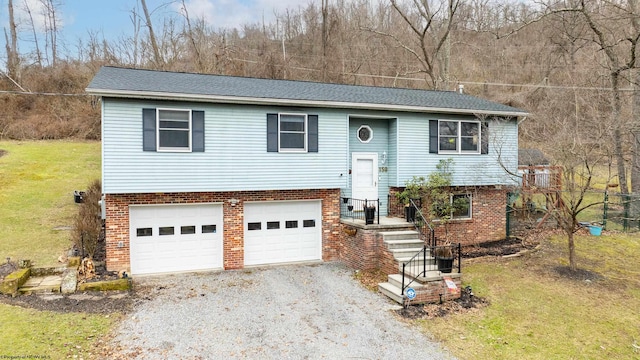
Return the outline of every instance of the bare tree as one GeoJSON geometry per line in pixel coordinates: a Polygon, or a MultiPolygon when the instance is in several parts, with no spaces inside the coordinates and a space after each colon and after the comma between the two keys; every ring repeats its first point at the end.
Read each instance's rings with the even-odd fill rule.
{"type": "Polygon", "coordinates": [[[391,4],[404,21],[412,34],[412,40],[407,40],[399,35],[390,32],[380,31],[372,28],[368,30],[394,39],[402,49],[410,53],[420,66],[417,70],[407,71],[404,75],[412,73],[425,73],[429,86],[434,89],[440,88],[442,83],[449,80],[449,57],[450,53],[449,42],[450,35],[461,0],[412,0],[408,5],[402,4],[397,0],[391,0],[391,4]]]}
{"type": "Polygon", "coordinates": [[[32,33],[35,49],[34,51],[35,53],[36,62],[38,66],[42,67],[43,62],[42,61],[42,54],[39,43],[39,38],[37,33],[36,24],[33,17],[33,13],[30,6],[28,0],[23,0],[23,9],[26,13],[28,17],[29,23],[32,33]]]}
{"type": "Polygon", "coordinates": [[[7,57],[7,74],[13,81],[18,82],[20,81],[20,63],[17,42],[17,27],[14,15],[14,8],[12,0],[8,0],[9,28],[10,35],[8,36],[5,28],[6,49],[7,57]]]}
{"type": "Polygon", "coordinates": [[[145,0],[139,0],[145,17],[146,25],[148,29],[149,33],[149,40],[151,44],[153,52],[154,58],[154,62],[156,66],[161,69],[164,69],[164,61],[160,53],[160,52],[154,31],[150,15],[145,0]]]}

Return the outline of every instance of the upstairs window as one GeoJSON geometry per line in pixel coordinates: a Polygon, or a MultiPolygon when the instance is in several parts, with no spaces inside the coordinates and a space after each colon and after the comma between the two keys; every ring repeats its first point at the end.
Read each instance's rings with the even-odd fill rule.
{"type": "Polygon", "coordinates": [[[191,111],[187,110],[179,110],[157,109],[157,127],[158,131],[157,142],[157,149],[161,151],[163,150],[176,151],[191,151],[191,111]]]}
{"type": "Polygon", "coordinates": [[[142,137],[143,151],[182,152],[205,152],[205,142],[204,111],[195,110],[162,108],[158,109],[154,108],[146,108],[142,110],[142,137]]]}
{"type": "Polygon", "coordinates": [[[289,151],[296,152],[307,152],[307,114],[279,114],[279,152],[285,152],[289,151]]]}
{"type": "Polygon", "coordinates": [[[480,153],[480,122],[458,121],[445,121],[441,120],[438,125],[439,145],[439,153],[480,153]]]}
{"type": "Polygon", "coordinates": [[[430,135],[429,139],[430,143],[430,153],[451,154],[488,154],[488,123],[481,123],[480,121],[448,120],[430,120],[430,128],[429,126],[430,135]]]}
{"type": "Polygon", "coordinates": [[[267,152],[298,153],[318,153],[318,115],[295,113],[269,113],[267,116],[267,152]]]}

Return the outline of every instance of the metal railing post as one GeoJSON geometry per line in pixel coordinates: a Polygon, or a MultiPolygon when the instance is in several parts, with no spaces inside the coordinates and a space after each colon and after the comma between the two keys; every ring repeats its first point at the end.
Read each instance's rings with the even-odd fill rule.
{"type": "Polygon", "coordinates": [[[458,260],[458,272],[460,275],[461,271],[461,243],[459,243],[457,244],[458,260]]]}

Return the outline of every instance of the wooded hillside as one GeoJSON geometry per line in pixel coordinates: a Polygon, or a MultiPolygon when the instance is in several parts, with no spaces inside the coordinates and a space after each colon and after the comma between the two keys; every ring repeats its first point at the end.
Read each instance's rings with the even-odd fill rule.
{"type": "Polygon", "coordinates": [[[76,53],[62,55],[58,49],[60,21],[55,16],[61,0],[43,0],[49,21],[44,34],[37,34],[32,22],[17,23],[12,13],[19,7],[23,12],[27,2],[8,0],[9,25],[5,28],[6,60],[0,79],[0,137],[9,139],[100,138],[100,106],[96,99],[85,95],[83,90],[100,66],[105,65],[280,79],[291,79],[380,86],[455,90],[462,84],[465,92],[525,109],[532,114],[520,126],[520,147],[538,147],[556,161],[579,156],[587,152],[615,160],[621,192],[640,192],[640,161],[637,155],[640,148],[640,101],[638,61],[636,45],[640,36],[640,0],[549,0],[524,3],[504,0],[392,0],[379,3],[360,0],[316,0],[307,5],[278,14],[274,23],[245,24],[242,29],[218,30],[196,14],[187,13],[184,0],[180,1],[182,11],[159,19],[143,0],[138,1],[130,10],[131,32],[116,41],[102,39],[95,32],[78,41],[76,53]],[[28,52],[20,51],[18,39],[30,39],[34,45],[28,52]]]}

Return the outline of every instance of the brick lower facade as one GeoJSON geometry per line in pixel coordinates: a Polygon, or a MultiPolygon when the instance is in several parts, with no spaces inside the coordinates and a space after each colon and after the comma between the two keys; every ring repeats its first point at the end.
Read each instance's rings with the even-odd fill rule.
{"type": "MultiPolygon", "coordinates": [[[[468,193],[472,195],[472,215],[471,219],[458,220],[450,220],[448,223],[439,225],[437,221],[433,223],[436,232],[436,236],[441,242],[447,240],[453,243],[460,243],[464,246],[473,245],[492,241],[501,240],[506,238],[506,204],[507,190],[503,188],[498,188],[494,186],[479,186],[475,187],[461,187],[453,189],[454,193],[468,193]]],[[[390,188],[391,197],[395,199],[395,194],[402,191],[404,188],[390,188]]],[[[423,201],[423,214],[428,214],[428,205],[426,201],[423,201]]],[[[392,216],[404,217],[404,214],[400,214],[397,210],[392,216]]]]}
{"type": "Polygon", "coordinates": [[[130,270],[129,211],[129,205],[191,204],[206,203],[223,203],[224,236],[223,243],[223,265],[225,269],[238,269],[244,267],[244,202],[266,201],[303,200],[322,200],[322,258],[326,261],[338,260],[340,247],[340,208],[339,204],[340,194],[340,189],[309,189],[303,190],[257,191],[223,192],[165,193],[105,194],[106,225],[106,266],[109,271],[130,270]],[[229,199],[238,199],[238,203],[232,204],[229,199]]]}

